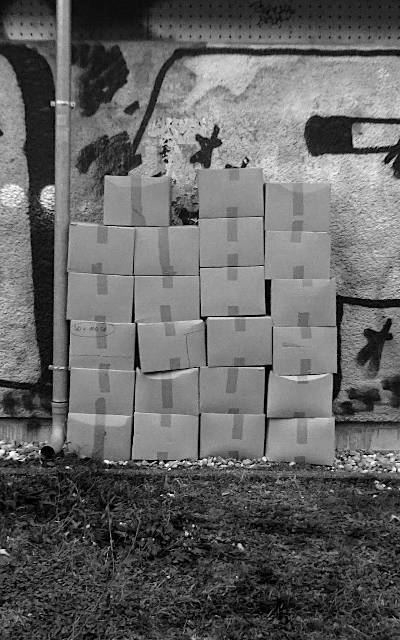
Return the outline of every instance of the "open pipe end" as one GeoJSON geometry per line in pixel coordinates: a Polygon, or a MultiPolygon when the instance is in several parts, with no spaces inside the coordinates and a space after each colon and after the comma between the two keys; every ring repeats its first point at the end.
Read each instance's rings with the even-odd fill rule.
{"type": "Polygon", "coordinates": [[[45,444],[41,449],[40,454],[43,459],[48,460],[52,460],[56,457],[56,453],[54,449],[51,445],[47,444],[45,444]]]}

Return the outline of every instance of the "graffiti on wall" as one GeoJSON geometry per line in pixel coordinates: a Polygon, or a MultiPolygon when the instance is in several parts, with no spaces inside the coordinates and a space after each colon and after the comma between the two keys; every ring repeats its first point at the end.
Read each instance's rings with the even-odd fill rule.
{"type": "MultiPolygon", "coordinates": [[[[392,52],[378,52],[368,55],[310,50],[197,47],[174,49],[172,43],[74,44],[72,55],[72,88],[77,107],[72,114],[71,217],[80,221],[102,221],[102,183],[105,174],[126,174],[132,169],[150,175],[169,174],[174,181],[172,224],[195,224],[198,208],[195,178],[197,167],[262,166],[266,181],[329,181],[332,185],[332,273],[338,280],[339,353],[334,405],[338,419],[400,420],[399,307],[400,266],[397,262],[400,238],[396,233],[400,167],[400,120],[393,109],[399,91],[396,82],[400,58],[392,52]],[[340,77],[342,92],[334,90],[340,77]]],[[[49,102],[54,98],[54,48],[44,44],[33,47],[5,43],[0,46],[0,74],[13,77],[13,93],[0,114],[2,155],[0,177],[0,256],[2,334],[0,338],[0,394],[2,415],[37,416],[48,415],[51,385],[52,323],[52,274],[54,195],[54,114],[49,102]],[[11,262],[10,246],[20,247],[19,259],[26,267],[11,262]],[[13,155],[7,151],[18,132],[19,143],[13,155]],[[20,200],[15,200],[15,187],[21,189],[20,200]]]]}

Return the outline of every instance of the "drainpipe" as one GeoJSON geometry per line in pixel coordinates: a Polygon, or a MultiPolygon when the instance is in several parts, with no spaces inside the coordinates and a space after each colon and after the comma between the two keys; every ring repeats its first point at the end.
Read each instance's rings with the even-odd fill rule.
{"type": "Polygon", "coordinates": [[[69,338],[68,323],[66,319],[68,238],[70,210],[70,110],[73,105],[70,98],[71,64],[71,0],[57,0],[56,12],[57,24],[56,101],[51,105],[55,107],[55,209],[54,232],[54,300],[53,323],[53,363],[50,367],[53,372],[52,401],[52,424],[50,440],[41,450],[41,455],[45,458],[52,458],[61,451],[66,438],[66,424],[68,409],[68,342],[69,338]]]}

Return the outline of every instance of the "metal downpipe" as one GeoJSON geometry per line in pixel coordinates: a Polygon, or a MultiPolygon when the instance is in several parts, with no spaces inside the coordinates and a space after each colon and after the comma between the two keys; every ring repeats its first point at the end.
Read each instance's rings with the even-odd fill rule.
{"type": "Polygon", "coordinates": [[[70,127],[71,120],[70,111],[72,106],[71,99],[71,0],[57,0],[57,33],[56,88],[55,111],[55,209],[54,232],[54,300],[53,323],[53,365],[49,368],[53,370],[52,405],[52,423],[50,441],[41,448],[41,455],[45,458],[51,458],[60,452],[65,442],[68,407],[68,323],[66,319],[68,235],[70,216],[70,127]]]}

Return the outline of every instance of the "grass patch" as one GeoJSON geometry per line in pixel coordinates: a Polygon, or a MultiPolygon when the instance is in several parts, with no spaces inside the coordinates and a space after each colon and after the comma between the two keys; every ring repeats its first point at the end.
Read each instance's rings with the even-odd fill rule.
{"type": "Polygon", "coordinates": [[[372,479],[266,478],[261,474],[223,471],[188,474],[184,472],[108,474],[89,466],[78,466],[70,470],[55,468],[48,473],[0,476],[0,544],[11,556],[0,556],[0,626],[4,640],[44,639],[181,640],[253,640],[276,639],[311,640],[400,638],[400,520],[400,490],[395,478],[378,492],[372,479]]]}

